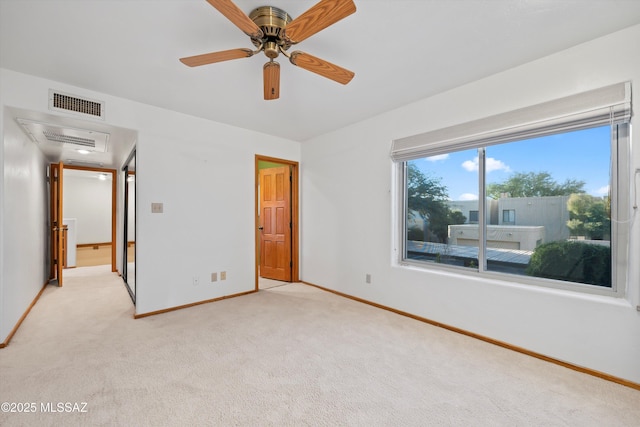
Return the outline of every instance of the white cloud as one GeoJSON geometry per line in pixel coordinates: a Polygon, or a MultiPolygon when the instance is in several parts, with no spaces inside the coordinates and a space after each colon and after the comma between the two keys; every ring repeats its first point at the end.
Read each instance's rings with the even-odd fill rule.
{"type": "MultiPolygon", "coordinates": [[[[506,172],[510,172],[510,167],[503,162],[494,158],[489,157],[486,158],[485,167],[487,173],[498,170],[502,170],[506,172]]],[[[462,167],[468,171],[473,172],[479,170],[479,160],[477,156],[472,160],[468,160],[462,163],[462,167]]]]}
{"type": "Polygon", "coordinates": [[[595,193],[599,195],[608,195],[610,190],[610,186],[608,185],[606,185],[596,190],[595,193]]]}
{"type": "Polygon", "coordinates": [[[506,172],[510,172],[510,167],[501,161],[490,157],[486,159],[486,168],[487,172],[491,172],[497,170],[502,170],[506,172]]]}
{"type": "Polygon", "coordinates": [[[462,167],[468,171],[470,172],[477,171],[478,171],[478,157],[475,157],[473,161],[469,160],[466,161],[462,163],[462,167]]]}
{"type": "Polygon", "coordinates": [[[459,196],[457,200],[463,201],[474,200],[478,200],[478,195],[470,193],[463,193],[463,194],[459,196]]]}
{"type": "Polygon", "coordinates": [[[427,157],[426,159],[427,161],[434,162],[446,160],[449,156],[449,154],[440,154],[442,155],[438,155],[427,157]]]}

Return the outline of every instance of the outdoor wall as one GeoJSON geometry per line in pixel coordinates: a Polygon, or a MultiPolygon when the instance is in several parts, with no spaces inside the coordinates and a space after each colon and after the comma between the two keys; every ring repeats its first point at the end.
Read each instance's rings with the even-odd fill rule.
{"type": "MultiPolygon", "coordinates": [[[[7,337],[48,279],[48,269],[47,246],[49,241],[48,234],[48,213],[46,175],[47,162],[41,152],[21,130],[3,107],[1,132],[0,163],[3,173],[0,173],[0,247],[0,342],[4,342],[7,337]]],[[[5,86],[8,82],[0,77],[0,93],[4,93],[5,86]]]]}
{"type": "Polygon", "coordinates": [[[78,172],[73,170],[71,175],[65,169],[63,180],[63,212],[65,218],[77,218],[76,227],[77,244],[89,244],[111,242],[112,183],[111,179],[102,181],[96,178],[98,172],[81,171],[82,176],[77,176],[78,172]]]}
{"type": "MultiPolygon", "coordinates": [[[[206,120],[68,85],[2,69],[0,73],[3,95],[2,103],[24,109],[48,113],[47,96],[49,88],[105,101],[108,124],[138,131],[136,176],[137,180],[136,313],[141,314],[253,290],[255,286],[255,198],[255,154],[295,161],[300,161],[299,143],[206,120]],[[227,271],[227,280],[213,283],[209,281],[212,272],[227,271]],[[164,203],[164,214],[151,214],[151,202],[164,203]],[[199,278],[199,286],[193,286],[193,277],[199,278]]],[[[2,281],[5,303],[22,314],[29,305],[12,297],[7,299],[7,293],[14,293],[18,283],[2,281]]],[[[40,260],[23,253],[19,264],[40,270],[40,260]]],[[[118,248],[122,245],[122,213],[118,217],[118,248]]],[[[3,209],[14,212],[19,205],[8,205],[4,200],[3,209]]],[[[14,324],[2,324],[2,331],[13,328],[14,324]]],[[[29,226],[38,227],[42,224],[33,219],[29,226]]],[[[9,247],[5,238],[3,254],[9,247]]],[[[123,186],[117,191],[121,197],[123,186]]],[[[38,178],[35,185],[44,182],[38,178]]],[[[28,287],[42,286],[30,283],[28,287]]],[[[41,252],[42,246],[35,244],[41,252]]]]}
{"type": "MultiPolygon", "coordinates": [[[[487,248],[500,248],[505,249],[529,251],[533,252],[538,245],[545,242],[545,228],[542,226],[509,226],[487,225],[486,230],[486,238],[487,248]]],[[[449,226],[449,245],[461,245],[478,247],[479,243],[479,229],[478,225],[463,224],[449,226]]]]}
{"type": "Polygon", "coordinates": [[[503,218],[502,214],[503,210],[515,210],[515,225],[522,226],[545,226],[545,235],[544,242],[548,242],[568,239],[570,235],[569,230],[566,224],[570,217],[567,206],[568,196],[548,196],[542,197],[502,198],[498,199],[499,213],[498,218],[501,225],[503,224],[503,218]]]}
{"type": "MultiPolygon", "coordinates": [[[[640,58],[629,44],[629,40],[640,40],[640,25],[618,32],[380,115],[302,144],[302,280],[501,341],[573,364],[640,383],[640,312],[635,309],[640,303],[640,220],[633,223],[629,255],[629,286],[623,298],[606,297],[479,278],[451,272],[397,266],[399,253],[395,169],[389,155],[392,140],[504,112],[627,80],[633,81],[635,116],[632,123],[638,124],[640,89],[640,58]],[[371,274],[371,284],[365,282],[365,274],[371,274]]],[[[636,131],[633,141],[632,170],[640,167],[640,136],[636,131]]]]}
{"type": "MultiPolygon", "coordinates": [[[[478,200],[452,200],[447,202],[447,204],[451,210],[459,210],[466,218],[466,223],[477,223],[477,221],[470,222],[470,211],[478,211],[479,204],[478,200]]],[[[490,198],[487,198],[485,204],[485,216],[488,224],[498,224],[498,202],[490,198]]]]}

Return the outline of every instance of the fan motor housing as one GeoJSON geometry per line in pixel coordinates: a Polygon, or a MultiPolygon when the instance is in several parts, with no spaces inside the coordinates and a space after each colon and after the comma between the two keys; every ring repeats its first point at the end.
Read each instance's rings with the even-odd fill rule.
{"type": "Polygon", "coordinates": [[[284,38],[283,31],[287,24],[292,21],[292,17],[287,13],[281,9],[271,6],[264,6],[253,9],[248,17],[261,29],[264,34],[263,39],[252,39],[252,43],[257,47],[264,46],[265,55],[270,58],[274,58],[278,56],[279,52],[278,46],[285,51],[291,47],[291,43],[287,42],[284,38]]]}

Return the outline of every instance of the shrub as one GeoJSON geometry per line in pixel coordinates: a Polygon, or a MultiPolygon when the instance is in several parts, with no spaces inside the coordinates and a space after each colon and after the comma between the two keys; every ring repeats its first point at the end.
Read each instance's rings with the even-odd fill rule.
{"type": "Polygon", "coordinates": [[[555,241],[538,246],[531,257],[530,262],[526,270],[526,274],[533,276],[595,285],[607,287],[611,287],[611,252],[609,247],[595,244],[591,244],[577,241],[555,241]]]}

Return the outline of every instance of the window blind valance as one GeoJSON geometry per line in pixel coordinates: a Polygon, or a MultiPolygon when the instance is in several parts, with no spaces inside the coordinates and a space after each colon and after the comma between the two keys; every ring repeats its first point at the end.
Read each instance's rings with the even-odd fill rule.
{"type": "Polygon", "coordinates": [[[617,124],[630,121],[632,113],[631,90],[631,82],[624,82],[550,101],[528,107],[425,133],[399,139],[393,141],[390,155],[393,161],[401,162],[448,152],[498,144],[504,142],[533,138],[561,132],[609,124],[617,124]]]}

